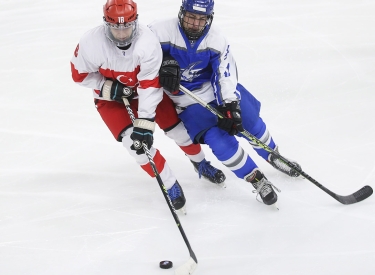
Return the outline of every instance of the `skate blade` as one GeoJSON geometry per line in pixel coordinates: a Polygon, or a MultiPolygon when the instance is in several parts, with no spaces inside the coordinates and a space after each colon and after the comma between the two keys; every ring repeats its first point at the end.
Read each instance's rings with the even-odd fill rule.
{"type": "Polygon", "coordinates": [[[186,206],[185,204],[183,207],[175,211],[179,214],[186,215],[187,215],[186,206]]]}
{"type": "Polygon", "coordinates": [[[278,203],[276,202],[273,204],[269,206],[271,207],[275,210],[279,210],[278,203]]]}
{"type": "Polygon", "coordinates": [[[203,176],[204,180],[205,180],[216,186],[220,188],[225,188],[227,187],[225,181],[221,183],[212,182],[212,181],[207,178],[203,176]]]}
{"type": "Polygon", "coordinates": [[[215,185],[219,187],[220,188],[225,188],[223,189],[227,188],[227,186],[225,182],[221,182],[223,183],[216,183],[215,185]]]}
{"type": "Polygon", "coordinates": [[[305,177],[298,173],[298,176],[293,176],[287,175],[290,176],[291,178],[298,179],[305,179],[305,177]]]}

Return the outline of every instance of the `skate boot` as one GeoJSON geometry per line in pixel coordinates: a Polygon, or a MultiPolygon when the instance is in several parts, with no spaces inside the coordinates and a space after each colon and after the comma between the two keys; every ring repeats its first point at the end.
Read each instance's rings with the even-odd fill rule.
{"type": "Polygon", "coordinates": [[[223,172],[220,170],[212,166],[208,160],[207,162],[205,158],[202,161],[198,163],[198,162],[191,161],[193,165],[195,170],[198,174],[200,179],[202,175],[204,179],[206,179],[215,184],[224,188],[226,187],[225,182],[224,182],[226,178],[223,172]]]}
{"type": "Polygon", "coordinates": [[[175,209],[175,210],[179,210],[183,208],[185,206],[186,200],[182,189],[177,180],[174,185],[169,189],[167,191],[170,199],[175,209]]]}
{"type": "MultiPolygon", "coordinates": [[[[268,161],[274,168],[282,172],[291,177],[300,177],[300,174],[296,171],[288,166],[288,165],[278,158],[273,156],[272,154],[269,154],[268,161]]],[[[289,160],[291,162],[297,166],[297,168],[301,169],[301,167],[297,162],[289,160]]],[[[278,147],[277,147],[273,150],[276,151],[278,154],[278,147]]]]}
{"type": "Polygon", "coordinates": [[[270,182],[267,179],[263,174],[258,168],[255,168],[251,173],[244,177],[246,181],[251,183],[256,190],[253,191],[253,193],[257,193],[257,195],[256,199],[261,202],[258,198],[258,196],[260,196],[264,204],[268,205],[272,205],[276,203],[278,197],[276,193],[272,187],[273,187],[279,192],[281,191],[270,182]]]}

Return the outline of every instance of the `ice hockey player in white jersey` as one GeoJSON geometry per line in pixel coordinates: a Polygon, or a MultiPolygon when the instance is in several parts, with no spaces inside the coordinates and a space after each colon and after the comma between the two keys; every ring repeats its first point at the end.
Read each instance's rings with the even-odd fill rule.
{"type": "MultiPolygon", "coordinates": [[[[192,140],[198,143],[204,143],[209,145],[215,156],[239,178],[251,183],[265,204],[271,205],[277,202],[276,187],[267,179],[254,162],[239,144],[234,135],[241,137],[240,133],[244,128],[261,141],[276,151],[277,147],[265,124],[259,115],[260,109],[260,102],[237,81],[237,71],[236,66],[229,43],[221,31],[212,24],[214,16],[214,0],[182,0],[182,4],[177,18],[153,22],[149,26],[158,38],[163,50],[163,62],[159,74],[160,81],[164,89],[176,105],[179,112],[179,116],[184,123],[192,140]],[[224,119],[219,119],[193,99],[179,90],[180,83],[203,100],[216,108],[225,115],[224,119]]],[[[255,144],[251,144],[257,153],[277,169],[292,177],[297,177],[299,174],[255,144]]]]}
{"type": "Polygon", "coordinates": [[[190,159],[199,175],[204,177],[217,184],[222,184],[226,176],[207,161],[199,144],[193,144],[182,122],[178,117],[172,101],[165,94],[159,82],[158,72],[162,61],[162,52],[158,41],[150,29],[138,22],[137,4],[131,0],[108,0],[103,7],[103,24],[90,30],[82,36],[71,60],[71,71],[74,82],[92,89],[96,107],[103,120],[117,141],[121,142],[138,163],[150,176],[155,177],[147,157],[144,153],[142,147],[134,146],[140,143],[146,143],[151,152],[158,171],[176,210],[184,206],[186,200],[182,189],[166,161],[159,151],[153,147],[153,134],[156,122],[166,135],[174,140],[190,159]],[[121,97],[126,97],[130,101],[130,105],[137,118],[133,125],[121,97]]]}

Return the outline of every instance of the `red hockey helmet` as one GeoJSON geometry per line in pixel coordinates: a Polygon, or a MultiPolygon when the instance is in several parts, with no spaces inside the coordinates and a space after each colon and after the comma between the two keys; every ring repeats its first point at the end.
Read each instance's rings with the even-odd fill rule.
{"type": "Polygon", "coordinates": [[[138,32],[138,23],[137,4],[131,0],[107,0],[106,4],[103,6],[105,33],[108,39],[114,43],[119,47],[124,47],[130,45],[134,40],[138,32]]]}
{"type": "Polygon", "coordinates": [[[103,7],[104,18],[106,22],[114,24],[123,24],[131,22],[137,19],[137,4],[131,0],[107,0],[106,4],[103,7]]]}

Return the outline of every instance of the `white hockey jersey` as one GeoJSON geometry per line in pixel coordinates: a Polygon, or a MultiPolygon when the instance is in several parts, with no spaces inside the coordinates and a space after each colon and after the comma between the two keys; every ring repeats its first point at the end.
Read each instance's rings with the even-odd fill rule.
{"type": "Polygon", "coordinates": [[[139,98],[138,115],[141,118],[154,118],[156,106],[162,100],[163,90],[160,85],[158,74],[162,59],[162,52],[160,44],[154,34],[146,26],[139,24],[138,34],[128,50],[121,50],[106,37],[103,25],[94,28],[85,33],[79,42],[71,60],[71,65],[72,77],[75,82],[85,87],[93,89],[94,98],[103,99],[99,95],[102,86],[106,79],[117,80],[125,85],[136,89],[139,98]]]}
{"type": "MultiPolygon", "coordinates": [[[[177,17],[169,20],[157,21],[149,24],[150,29],[156,34],[161,44],[164,55],[170,55],[178,61],[181,69],[181,84],[194,93],[206,102],[210,102],[216,99],[217,103],[220,105],[226,100],[231,101],[239,98],[236,92],[237,82],[237,71],[235,62],[230,50],[230,45],[221,33],[219,29],[212,25],[209,31],[206,35],[202,35],[193,45],[188,39],[179,25],[177,17]]],[[[179,106],[184,107],[196,103],[194,100],[181,92],[176,95],[169,94],[170,98],[179,106]]]]}

